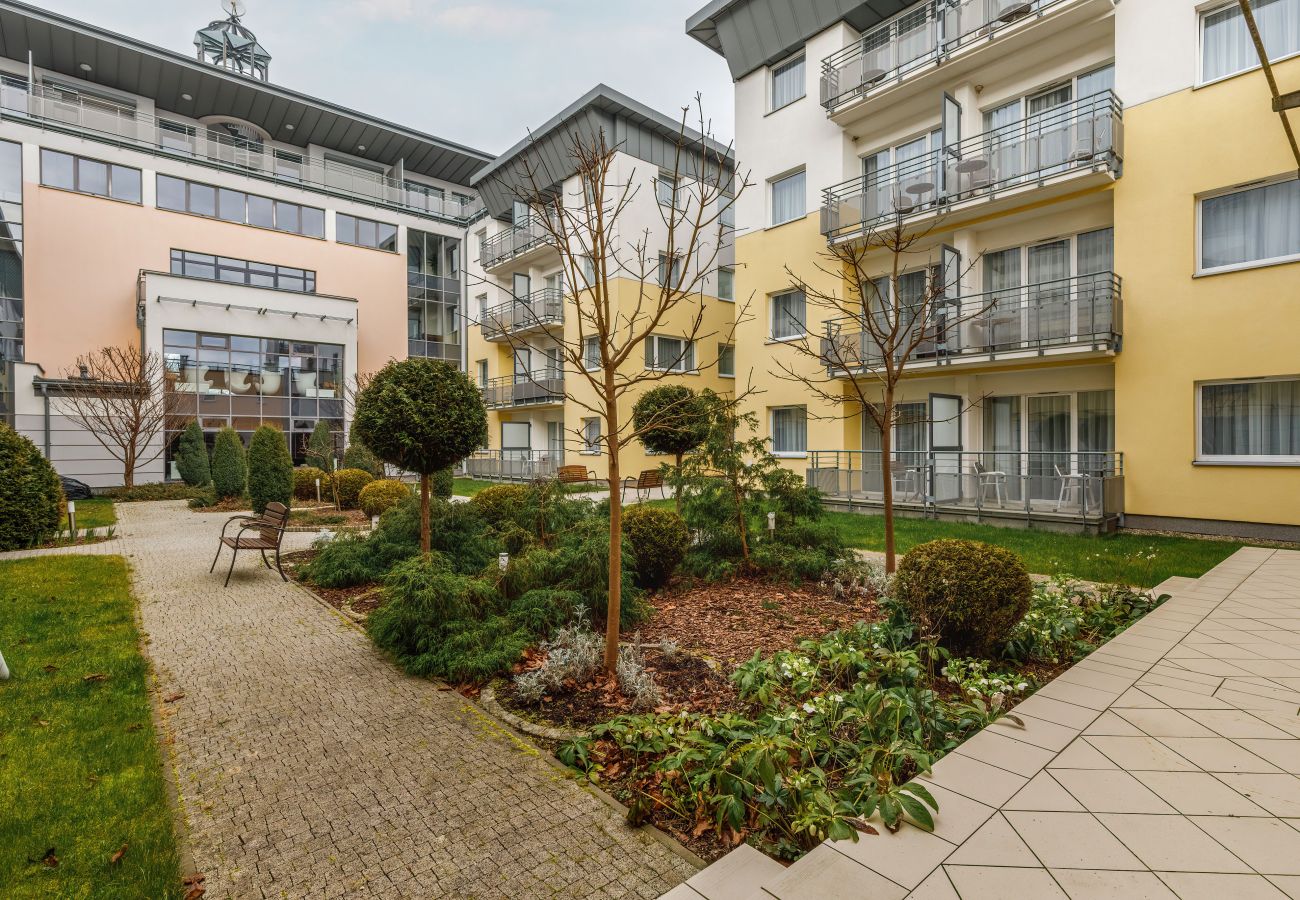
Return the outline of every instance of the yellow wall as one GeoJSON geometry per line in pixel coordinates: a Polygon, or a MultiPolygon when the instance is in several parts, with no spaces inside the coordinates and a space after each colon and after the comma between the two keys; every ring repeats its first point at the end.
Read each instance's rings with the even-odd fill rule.
{"type": "MultiPolygon", "coordinates": [[[[1196,278],[1196,195],[1296,170],[1262,73],[1257,71],[1195,90],[1186,90],[1125,110],[1126,168],[1115,190],[1116,270],[1122,275],[1125,304],[1124,346],[1115,363],[1118,450],[1125,452],[1127,511],[1133,514],[1300,525],[1300,471],[1293,467],[1195,466],[1195,383],[1204,380],[1300,374],[1300,264],[1291,263],[1196,278]]],[[[1274,67],[1283,90],[1300,85],[1300,59],[1274,67]]]]}

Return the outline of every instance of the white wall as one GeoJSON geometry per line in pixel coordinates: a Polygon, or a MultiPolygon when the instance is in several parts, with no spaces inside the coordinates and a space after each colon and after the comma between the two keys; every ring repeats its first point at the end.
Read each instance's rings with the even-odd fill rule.
{"type": "Polygon", "coordinates": [[[1134,106],[1194,86],[1197,77],[1199,53],[1199,10],[1223,5],[1192,0],[1124,0],[1116,5],[1116,63],[1117,92],[1127,106],[1134,106]]]}

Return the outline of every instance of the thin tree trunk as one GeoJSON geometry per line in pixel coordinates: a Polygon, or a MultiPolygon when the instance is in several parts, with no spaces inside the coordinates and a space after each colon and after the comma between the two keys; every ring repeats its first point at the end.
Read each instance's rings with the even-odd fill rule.
{"type": "Polygon", "coordinates": [[[607,477],[610,495],[610,526],[607,617],[604,659],[604,668],[609,677],[617,677],[618,650],[620,631],[619,624],[621,616],[621,543],[622,489],[620,478],[617,402],[612,393],[611,383],[607,378],[607,415],[609,460],[607,477]]]}
{"type": "Polygon", "coordinates": [[[420,544],[422,554],[429,555],[431,551],[430,512],[430,476],[426,473],[422,473],[420,477],[421,506],[420,523],[420,544]]]}
{"type": "Polygon", "coordinates": [[[676,454],[676,472],[675,495],[675,506],[677,512],[680,516],[682,508],[681,494],[682,486],[681,482],[682,480],[681,472],[683,464],[684,454],[680,452],[676,454]]]}
{"type": "Polygon", "coordinates": [[[732,475],[733,500],[736,508],[738,530],[743,559],[748,567],[750,557],[747,536],[747,524],[745,520],[745,513],[743,497],[738,485],[736,473],[732,475]]]}
{"type": "Polygon", "coordinates": [[[894,400],[892,388],[886,387],[882,407],[881,444],[881,455],[883,486],[883,511],[886,573],[893,573],[896,568],[896,556],[894,522],[894,506],[891,452],[891,430],[894,400]]]}

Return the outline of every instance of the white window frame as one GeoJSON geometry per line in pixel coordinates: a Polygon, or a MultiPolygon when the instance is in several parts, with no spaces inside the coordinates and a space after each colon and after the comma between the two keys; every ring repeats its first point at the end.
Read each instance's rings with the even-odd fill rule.
{"type": "Polygon", "coordinates": [[[736,378],[735,367],[735,344],[720,344],[718,348],[718,358],[717,373],[720,378],[736,378]],[[729,372],[723,371],[723,360],[724,352],[728,350],[731,352],[731,369],[729,372]]]}
{"type": "Polygon", "coordinates": [[[660,253],[658,257],[658,265],[656,275],[658,284],[665,285],[665,274],[674,282],[670,285],[673,290],[680,289],[684,281],[683,256],[673,255],[670,264],[668,254],[660,253]]]}
{"type": "Polygon", "coordinates": [[[807,97],[807,89],[808,71],[806,54],[803,49],[783,60],[769,67],[767,82],[767,110],[769,114],[785,108],[807,97]],[[796,64],[802,64],[803,77],[799,85],[799,93],[780,105],[776,104],[776,80],[780,72],[796,64]]]}
{"type": "Polygon", "coordinates": [[[806,458],[808,454],[807,449],[807,406],[796,404],[769,407],[768,423],[772,444],[772,455],[778,458],[806,458]],[[777,450],[775,444],[775,424],[776,414],[780,411],[802,411],[804,415],[804,450],[777,450]]]}
{"type": "MultiPolygon", "coordinates": [[[[1207,18],[1222,12],[1231,7],[1238,7],[1238,2],[1231,1],[1204,8],[1197,11],[1196,70],[1196,79],[1195,88],[1209,86],[1260,69],[1257,52],[1251,55],[1252,60],[1244,69],[1207,79],[1204,72],[1205,52],[1205,24],[1207,18]]],[[[1268,60],[1272,66],[1300,55],[1300,50],[1268,60]]]]}
{"type": "Polygon", "coordinates": [[[659,171],[656,177],[655,191],[657,202],[662,206],[675,208],[680,211],[683,207],[681,202],[682,188],[681,178],[673,176],[670,172],[659,171]],[[669,189],[672,196],[664,196],[669,189]]]}
{"type": "Polygon", "coordinates": [[[718,271],[717,295],[719,300],[726,302],[735,303],[735,267],[721,266],[718,271]],[[723,295],[722,286],[724,273],[729,276],[730,284],[730,296],[723,295]]]}
{"type": "Polygon", "coordinates": [[[1203,413],[1202,400],[1203,388],[1209,386],[1251,384],[1279,381],[1300,381],[1300,375],[1286,375],[1255,378],[1225,379],[1199,381],[1195,383],[1195,450],[1193,459],[1196,464],[1213,465],[1256,466],[1262,467],[1277,466],[1300,466],[1300,455],[1254,456],[1248,455],[1204,454],[1202,437],[1203,413]]]}
{"type": "Polygon", "coordinates": [[[479,387],[487,387],[488,383],[488,360],[478,360],[476,364],[477,368],[478,384],[479,387]]]}
{"type": "MultiPolygon", "coordinates": [[[[768,323],[769,327],[768,340],[774,342],[787,342],[806,338],[808,334],[808,325],[806,321],[802,322],[802,331],[788,336],[776,336],[777,308],[776,299],[794,294],[800,294],[805,292],[795,289],[777,292],[769,295],[769,304],[768,323]]],[[[807,319],[807,302],[805,293],[804,302],[804,318],[807,319]]]]}
{"type": "Polygon", "coordinates": [[[650,371],[667,372],[677,374],[691,374],[699,372],[696,366],[694,342],[684,337],[678,337],[667,335],[651,334],[646,339],[647,351],[655,361],[656,365],[647,365],[646,369],[650,371]],[[660,357],[659,346],[660,341],[673,341],[682,344],[682,350],[678,360],[678,365],[673,367],[662,367],[657,365],[657,361],[660,357]],[[691,364],[689,368],[685,363],[689,360],[691,364]]]}
{"type": "Polygon", "coordinates": [[[774,228],[792,222],[801,220],[807,216],[807,173],[805,167],[800,167],[769,179],[767,193],[768,198],[770,227],[774,228]],[[777,221],[776,216],[776,188],[778,184],[798,176],[803,177],[804,181],[802,212],[797,215],[777,221]]]}
{"type": "Polygon", "coordinates": [[[595,371],[601,369],[599,337],[594,335],[590,335],[583,338],[582,356],[583,362],[583,366],[586,371],[595,371]],[[595,351],[593,355],[592,350],[595,351]]]}
{"type": "Polygon", "coordinates": [[[582,434],[583,448],[580,452],[581,455],[601,455],[601,417],[587,417],[582,419],[582,434]],[[595,427],[594,432],[594,442],[592,438],[592,427],[593,423],[595,427]]]}
{"type": "Polygon", "coordinates": [[[1195,207],[1195,276],[1199,277],[1285,264],[1300,261],[1300,253],[1254,260],[1207,268],[1203,267],[1203,205],[1205,201],[1221,197],[1297,180],[1295,173],[1284,175],[1197,195],[1195,207]]]}

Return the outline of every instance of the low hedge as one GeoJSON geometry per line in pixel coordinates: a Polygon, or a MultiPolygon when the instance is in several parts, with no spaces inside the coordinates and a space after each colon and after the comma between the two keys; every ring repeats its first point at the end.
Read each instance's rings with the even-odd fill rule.
{"type": "Polygon", "coordinates": [[[404,482],[385,479],[373,481],[362,488],[358,497],[359,507],[368,516],[379,516],[411,495],[411,490],[404,482]]]}

